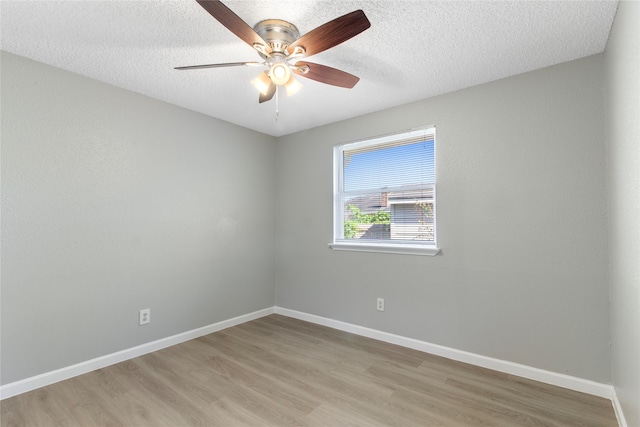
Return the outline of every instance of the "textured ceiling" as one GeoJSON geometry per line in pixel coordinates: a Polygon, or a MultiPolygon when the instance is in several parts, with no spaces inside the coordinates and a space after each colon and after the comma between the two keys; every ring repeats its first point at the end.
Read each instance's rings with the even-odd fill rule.
{"type": "Polygon", "coordinates": [[[303,34],[328,21],[357,9],[363,9],[371,23],[371,28],[343,44],[311,57],[310,61],[340,69],[359,76],[362,80],[352,89],[342,89],[299,77],[303,89],[292,97],[279,96],[279,118],[275,117],[275,100],[258,105],[258,93],[250,83],[261,71],[252,67],[175,71],[175,66],[228,62],[260,61],[258,54],[216,21],[193,0],[175,1],[4,1],[0,2],[1,29],[0,46],[4,50],[262,132],[278,136],[353,117],[597,53],[604,51],[617,5],[616,1],[369,1],[290,1],[272,0],[223,1],[226,5],[251,26],[263,19],[283,19],[295,24],[303,34]]]}

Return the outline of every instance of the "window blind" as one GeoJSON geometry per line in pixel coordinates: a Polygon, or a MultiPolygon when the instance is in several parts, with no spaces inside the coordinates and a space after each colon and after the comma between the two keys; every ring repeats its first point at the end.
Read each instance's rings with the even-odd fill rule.
{"type": "Polygon", "coordinates": [[[419,186],[435,183],[434,140],[434,133],[423,130],[402,136],[381,138],[381,142],[371,141],[366,145],[356,143],[353,147],[345,146],[342,152],[342,176],[343,182],[342,191],[347,192],[413,186],[419,186]]]}

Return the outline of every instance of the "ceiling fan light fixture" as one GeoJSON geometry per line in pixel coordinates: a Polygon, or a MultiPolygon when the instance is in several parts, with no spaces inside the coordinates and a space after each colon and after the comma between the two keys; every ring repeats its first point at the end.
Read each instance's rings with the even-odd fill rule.
{"type": "Polygon", "coordinates": [[[285,85],[287,96],[291,96],[295,94],[301,89],[303,85],[296,80],[295,80],[293,76],[291,76],[289,80],[285,85]]]}
{"type": "Polygon", "coordinates": [[[267,72],[262,72],[257,78],[251,81],[252,85],[261,93],[264,95],[266,95],[268,91],[269,87],[271,83],[271,79],[269,77],[266,73],[267,72]]]}
{"type": "Polygon", "coordinates": [[[290,80],[291,76],[291,72],[289,67],[286,63],[282,62],[275,62],[271,67],[269,72],[269,76],[274,84],[279,85],[284,85],[290,80]]]}

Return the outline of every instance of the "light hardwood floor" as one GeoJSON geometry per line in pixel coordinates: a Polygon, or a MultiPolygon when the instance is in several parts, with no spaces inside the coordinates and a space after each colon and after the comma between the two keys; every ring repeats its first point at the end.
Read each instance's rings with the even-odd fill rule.
{"type": "Polygon", "coordinates": [[[244,425],[365,426],[617,426],[611,402],[600,398],[477,367],[278,315],[271,315],[257,320],[1,401],[1,426],[240,426],[244,425]]]}

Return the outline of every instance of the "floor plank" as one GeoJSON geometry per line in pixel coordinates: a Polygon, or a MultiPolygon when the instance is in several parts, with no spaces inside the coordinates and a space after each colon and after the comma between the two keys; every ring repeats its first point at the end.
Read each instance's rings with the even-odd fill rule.
{"type": "Polygon", "coordinates": [[[466,364],[275,314],[4,400],[0,404],[1,427],[26,426],[392,426],[559,426],[604,427],[617,425],[611,401],[466,364]]]}

